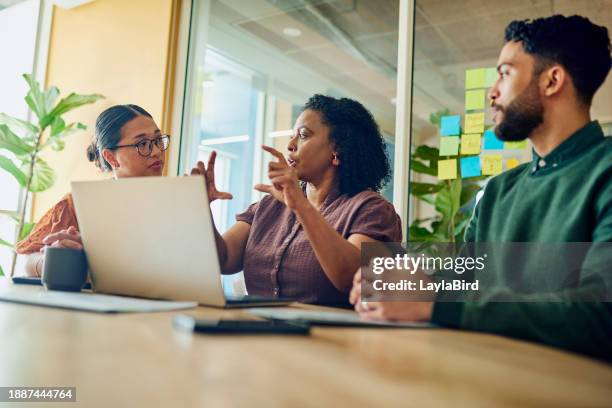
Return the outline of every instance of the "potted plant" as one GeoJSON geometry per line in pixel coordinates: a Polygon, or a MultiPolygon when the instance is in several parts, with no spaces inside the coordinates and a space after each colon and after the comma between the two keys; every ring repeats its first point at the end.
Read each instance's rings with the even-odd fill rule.
{"type": "MultiPolygon", "coordinates": [[[[481,182],[487,179],[487,175],[466,179],[443,180],[436,183],[410,182],[410,194],[435,208],[436,215],[432,217],[414,220],[409,227],[408,233],[410,242],[443,242],[454,243],[463,241],[463,235],[471,217],[472,208],[471,204],[482,187],[481,182]]],[[[437,177],[438,171],[439,148],[422,145],[415,148],[411,155],[411,170],[416,173],[437,177]]],[[[446,109],[430,115],[430,122],[439,127],[441,117],[449,115],[450,111],[446,109]]]]}
{"type": "MultiPolygon", "coordinates": [[[[16,233],[12,243],[0,238],[0,244],[13,249],[13,255],[10,276],[14,273],[16,261],[15,244],[27,236],[34,227],[34,223],[26,222],[26,212],[30,193],[37,193],[49,189],[55,182],[55,171],[38,154],[48,148],[58,151],[64,150],[65,144],[65,138],[69,135],[86,129],[85,125],[77,122],[67,124],[61,116],[83,105],[94,103],[104,96],[96,94],[88,95],[81,95],[73,93],[58,101],[60,91],[54,86],[42,92],[38,82],[29,73],[22,76],[27,82],[29,88],[25,101],[37,119],[31,122],[21,120],[10,116],[4,113],[0,113],[0,168],[11,174],[25,191],[19,204],[19,215],[10,217],[17,223],[16,233]]],[[[0,275],[4,274],[0,267],[0,275]]]]}

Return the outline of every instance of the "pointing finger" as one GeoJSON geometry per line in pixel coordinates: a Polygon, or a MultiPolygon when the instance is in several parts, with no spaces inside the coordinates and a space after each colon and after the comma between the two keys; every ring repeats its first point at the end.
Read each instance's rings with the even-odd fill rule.
{"type": "Polygon", "coordinates": [[[262,145],[262,149],[268,152],[278,159],[279,163],[283,163],[286,165],[287,163],[285,158],[283,154],[277,150],[272,147],[264,145],[262,145]]]}

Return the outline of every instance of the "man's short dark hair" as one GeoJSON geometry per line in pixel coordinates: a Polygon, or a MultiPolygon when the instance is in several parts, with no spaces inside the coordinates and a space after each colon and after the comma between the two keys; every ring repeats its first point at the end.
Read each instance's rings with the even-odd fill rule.
{"type": "Polygon", "coordinates": [[[591,104],[594,94],[604,81],[611,68],[611,46],[607,28],[593,24],[590,20],[584,17],[575,15],[567,17],[560,15],[556,15],[532,20],[513,21],[505,29],[505,42],[514,41],[521,42],[524,50],[536,58],[536,73],[553,64],[560,64],[566,69],[572,80],[579,100],[587,105],[591,104]]]}

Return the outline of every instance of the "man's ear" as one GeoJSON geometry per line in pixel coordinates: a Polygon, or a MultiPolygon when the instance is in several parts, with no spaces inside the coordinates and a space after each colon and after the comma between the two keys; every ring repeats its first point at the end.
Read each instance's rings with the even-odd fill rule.
{"type": "Polygon", "coordinates": [[[112,169],[116,169],[120,167],[119,163],[115,156],[113,151],[109,149],[103,149],[102,152],[102,157],[109,163],[112,168],[112,169]]]}
{"type": "Polygon", "coordinates": [[[558,65],[553,65],[553,66],[543,71],[540,81],[541,84],[543,84],[543,92],[545,96],[552,96],[557,94],[562,91],[564,87],[566,87],[569,81],[569,77],[566,71],[562,66],[558,65]]]}

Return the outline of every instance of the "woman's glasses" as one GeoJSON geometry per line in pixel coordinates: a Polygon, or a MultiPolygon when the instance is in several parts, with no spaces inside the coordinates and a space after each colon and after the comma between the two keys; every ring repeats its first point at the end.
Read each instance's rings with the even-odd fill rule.
{"type": "Polygon", "coordinates": [[[154,145],[161,151],[165,151],[169,147],[170,139],[170,135],[163,135],[152,140],[150,139],[144,139],[137,143],[136,144],[122,145],[115,146],[114,150],[115,149],[127,147],[135,147],[140,155],[144,157],[148,157],[151,155],[154,145]]]}

